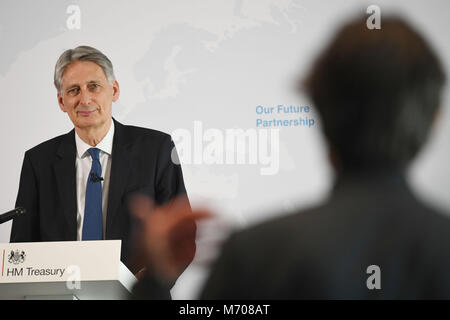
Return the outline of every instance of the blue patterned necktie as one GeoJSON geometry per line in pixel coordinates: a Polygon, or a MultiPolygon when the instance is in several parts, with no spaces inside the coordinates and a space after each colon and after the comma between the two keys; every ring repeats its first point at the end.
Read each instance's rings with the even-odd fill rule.
{"type": "Polygon", "coordinates": [[[92,159],[92,164],[90,173],[87,181],[85,203],[84,219],[82,233],[82,240],[103,240],[102,232],[103,230],[102,223],[102,189],[101,178],[102,171],[99,159],[99,154],[100,150],[97,148],[90,148],[88,151],[92,159]]]}

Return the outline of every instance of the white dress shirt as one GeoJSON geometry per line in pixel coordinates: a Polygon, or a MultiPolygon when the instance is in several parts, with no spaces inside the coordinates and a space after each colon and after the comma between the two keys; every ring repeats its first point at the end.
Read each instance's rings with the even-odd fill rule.
{"type": "MultiPolygon", "coordinates": [[[[92,159],[87,150],[92,147],[81,139],[75,131],[75,137],[77,152],[75,164],[76,176],[77,211],[77,240],[82,240],[82,232],[84,216],[87,181],[92,165],[92,159]]],[[[102,169],[102,177],[105,179],[101,182],[102,186],[102,204],[103,226],[103,239],[105,239],[107,206],[112,156],[112,151],[114,132],[114,121],[111,121],[110,129],[106,135],[95,147],[100,149],[99,158],[102,169]]]]}

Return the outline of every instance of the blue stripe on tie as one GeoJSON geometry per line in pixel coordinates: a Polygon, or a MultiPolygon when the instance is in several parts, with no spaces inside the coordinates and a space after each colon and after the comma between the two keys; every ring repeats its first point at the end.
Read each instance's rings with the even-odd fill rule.
{"type": "Polygon", "coordinates": [[[101,181],[90,178],[94,175],[97,177],[101,177],[102,171],[99,159],[99,154],[100,150],[97,148],[90,148],[88,151],[92,159],[92,164],[87,183],[86,190],[85,207],[83,224],[82,235],[82,240],[102,240],[103,227],[102,226],[103,221],[102,214],[102,186],[101,181]]]}

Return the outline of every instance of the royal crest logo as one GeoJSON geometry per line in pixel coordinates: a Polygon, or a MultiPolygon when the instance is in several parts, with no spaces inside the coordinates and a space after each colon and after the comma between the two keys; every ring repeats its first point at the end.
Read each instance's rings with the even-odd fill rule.
{"type": "Polygon", "coordinates": [[[11,250],[10,254],[8,256],[8,262],[11,263],[16,264],[23,263],[25,260],[26,255],[24,251],[19,252],[19,250],[14,250],[16,251],[11,250]]]}

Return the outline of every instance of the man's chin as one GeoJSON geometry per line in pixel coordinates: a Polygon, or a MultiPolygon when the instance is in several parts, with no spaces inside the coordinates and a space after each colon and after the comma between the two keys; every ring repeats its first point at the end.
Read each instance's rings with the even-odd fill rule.
{"type": "Polygon", "coordinates": [[[73,124],[77,127],[81,129],[85,129],[94,128],[98,127],[102,125],[102,121],[98,120],[100,119],[80,118],[76,120],[77,121],[73,124]]]}

